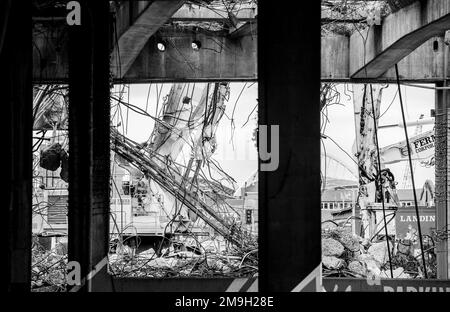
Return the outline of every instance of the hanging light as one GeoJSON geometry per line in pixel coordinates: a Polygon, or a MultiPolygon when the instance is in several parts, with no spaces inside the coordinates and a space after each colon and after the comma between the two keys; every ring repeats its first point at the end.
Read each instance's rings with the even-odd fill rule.
{"type": "Polygon", "coordinates": [[[193,42],[192,40],[191,46],[193,50],[199,50],[201,47],[201,42],[198,40],[194,40],[193,42]]]}
{"type": "Polygon", "coordinates": [[[166,49],[166,44],[163,40],[159,40],[157,43],[157,48],[160,52],[164,52],[166,49]]]}

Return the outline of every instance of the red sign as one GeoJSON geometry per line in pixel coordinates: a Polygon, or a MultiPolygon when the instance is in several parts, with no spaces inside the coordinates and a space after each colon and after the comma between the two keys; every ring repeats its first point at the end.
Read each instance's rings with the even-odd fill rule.
{"type": "MultiPolygon", "coordinates": [[[[414,207],[402,207],[397,210],[396,217],[396,238],[401,239],[411,239],[414,235],[418,235],[418,226],[416,213],[414,207]]],[[[430,235],[432,230],[436,228],[436,211],[435,207],[419,207],[419,216],[422,234],[423,235],[430,235]]]]}

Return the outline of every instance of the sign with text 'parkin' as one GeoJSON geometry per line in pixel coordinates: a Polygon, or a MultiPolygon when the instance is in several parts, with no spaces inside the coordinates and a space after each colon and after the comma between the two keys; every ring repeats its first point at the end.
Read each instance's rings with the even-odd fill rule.
{"type": "MultiPolygon", "coordinates": [[[[434,130],[431,130],[410,138],[409,140],[411,152],[411,156],[413,160],[427,160],[434,156],[435,150],[435,135],[434,130]]],[[[384,147],[380,149],[380,154],[382,163],[389,164],[408,160],[408,152],[407,148],[406,141],[403,141],[384,147]]]]}
{"type": "Polygon", "coordinates": [[[323,278],[323,287],[326,292],[435,292],[446,293],[450,292],[450,280],[426,279],[381,279],[376,283],[369,283],[367,279],[361,278],[323,278]]]}

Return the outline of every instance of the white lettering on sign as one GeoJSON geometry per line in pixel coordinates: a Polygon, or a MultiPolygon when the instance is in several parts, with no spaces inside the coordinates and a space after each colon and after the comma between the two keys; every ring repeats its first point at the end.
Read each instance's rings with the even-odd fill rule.
{"type": "MultiPolygon", "coordinates": [[[[417,222],[417,217],[415,216],[407,216],[401,215],[400,218],[400,222],[417,222]]],[[[420,222],[435,222],[435,216],[420,216],[420,222]]]]}
{"type": "Polygon", "coordinates": [[[394,287],[386,286],[383,287],[384,292],[450,292],[450,287],[418,287],[410,286],[402,287],[404,286],[399,286],[394,289],[394,287]]]}
{"type": "Polygon", "coordinates": [[[425,150],[434,148],[435,135],[431,135],[417,140],[413,142],[414,148],[415,148],[415,152],[418,153],[425,151],[425,150]]]}

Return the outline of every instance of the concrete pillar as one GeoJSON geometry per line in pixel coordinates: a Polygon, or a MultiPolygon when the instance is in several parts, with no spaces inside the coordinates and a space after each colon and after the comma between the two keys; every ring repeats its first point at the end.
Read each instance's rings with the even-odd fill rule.
{"type": "MultiPolygon", "coordinates": [[[[435,183],[436,227],[439,230],[444,230],[448,228],[449,220],[449,202],[448,198],[449,194],[449,174],[450,158],[449,151],[450,133],[449,128],[450,112],[449,108],[450,104],[450,92],[447,90],[437,90],[436,95],[435,142],[435,183]]],[[[448,256],[449,244],[448,240],[439,242],[438,241],[436,250],[437,256],[437,263],[438,267],[437,278],[446,279],[449,277],[449,258],[448,256]]],[[[450,86],[448,82],[438,84],[438,86],[450,86]]]]}
{"type": "Polygon", "coordinates": [[[259,245],[259,290],[264,292],[291,291],[302,287],[297,287],[312,271],[320,273],[321,253],[320,196],[320,52],[320,1],[305,1],[302,5],[302,10],[288,10],[274,1],[260,1],[258,9],[258,53],[259,99],[258,116],[260,125],[279,125],[279,167],[274,171],[259,173],[259,245]]]}
{"type": "Polygon", "coordinates": [[[26,292],[30,290],[31,266],[32,188],[32,86],[31,78],[32,72],[32,42],[31,1],[0,1],[0,66],[1,70],[0,81],[0,92],[2,100],[2,120],[3,156],[2,165],[6,200],[3,200],[2,219],[3,238],[2,245],[6,264],[4,268],[7,291],[15,291],[26,292]]]}
{"type": "MultiPolygon", "coordinates": [[[[436,90],[436,104],[435,109],[436,113],[435,122],[435,193],[436,219],[436,228],[439,230],[448,230],[448,225],[450,222],[450,216],[449,185],[450,179],[449,174],[450,156],[449,154],[450,150],[449,146],[450,138],[449,124],[450,116],[450,90],[436,90]]],[[[436,250],[437,256],[437,277],[441,279],[447,279],[450,275],[450,259],[448,255],[449,247],[449,240],[438,242],[436,250]]],[[[445,44],[444,49],[444,71],[445,77],[449,77],[449,55],[450,33],[447,30],[444,40],[445,44]]],[[[439,87],[446,87],[450,86],[450,82],[446,79],[441,83],[436,84],[439,87]]]]}
{"type": "Polygon", "coordinates": [[[82,286],[76,290],[87,291],[95,291],[94,284],[100,277],[107,280],[106,267],[104,259],[107,255],[109,243],[109,202],[110,132],[109,53],[110,26],[108,1],[85,1],[80,1],[81,7],[81,25],[75,26],[68,26],[69,36],[69,214],[69,230],[68,253],[69,261],[76,261],[80,263],[82,286]],[[97,264],[103,264],[93,279],[85,279],[97,264]]]}

